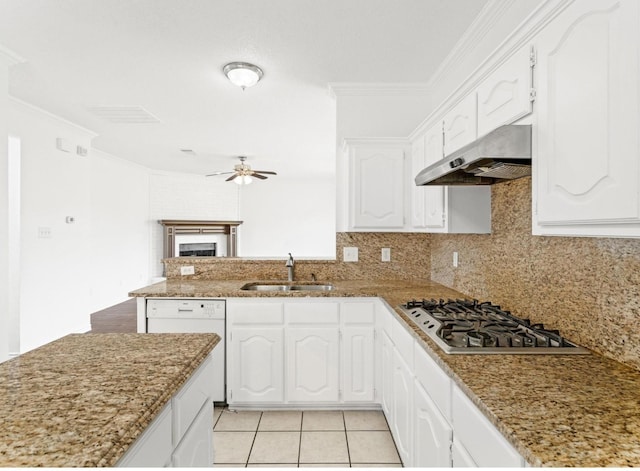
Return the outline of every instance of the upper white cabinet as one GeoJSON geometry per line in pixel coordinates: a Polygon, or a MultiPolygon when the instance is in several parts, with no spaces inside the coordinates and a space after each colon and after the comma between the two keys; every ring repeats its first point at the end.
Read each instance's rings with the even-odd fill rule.
{"type": "Polygon", "coordinates": [[[502,125],[512,123],[532,112],[532,101],[534,97],[532,90],[532,69],[535,62],[535,54],[533,48],[527,45],[514,54],[489,75],[477,89],[477,133],[478,137],[482,136],[502,125]]]}
{"type": "Polygon", "coordinates": [[[397,144],[376,143],[368,144],[358,143],[349,147],[349,225],[351,230],[398,230],[404,228],[405,218],[405,147],[397,144]]]}
{"type": "Polygon", "coordinates": [[[536,38],[537,60],[537,124],[534,128],[534,193],[534,234],[640,237],[640,145],[639,66],[640,38],[639,3],[635,0],[580,0],[572,3],[541,31],[536,38]]]}
{"type": "Polygon", "coordinates": [[[477,106],[475,93],[470,93],[446,113],[443,120],[444,124],[444,154],[447,155],[474,141],[477,137],[477,106]]]}
{"type": "Polygon", "coordinates": [[[427,232],[450,233],[491,233],[491,188],[486,186],[470,186],[466,187],[444,186],[415,186],[413,179],[423,168],[436,162],[444,157],[444,134],[442,122],[438,122],[423,134],[419,134],[412,141],[412,192],[412,216],[411,220],[413,228],[427,232]]]}

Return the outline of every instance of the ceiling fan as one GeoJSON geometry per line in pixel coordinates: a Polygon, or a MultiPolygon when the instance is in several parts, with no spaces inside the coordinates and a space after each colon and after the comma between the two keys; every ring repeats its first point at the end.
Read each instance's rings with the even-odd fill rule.
{"type": "Polygon", "coordinates": [[[247,157],[243,156],[239,156],[240,164],[236,164],[233,171],[222,171],[206,175],[207,177],[228,174],[233,174],[225,180],[228,181],[234,181],[238,184],[247,184],[251,183],[254,177],[263,180],[269,178],[264,175],[277,175],[277,172],[270,171],[252,170],[250,166],[244,163],[247,157]]]}

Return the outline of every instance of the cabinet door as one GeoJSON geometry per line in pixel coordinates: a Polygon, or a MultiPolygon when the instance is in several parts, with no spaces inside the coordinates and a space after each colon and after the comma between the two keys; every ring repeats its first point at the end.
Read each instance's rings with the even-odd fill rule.
{"type": "Polygon", "coordinates": [[[230,391],[229,398],[230,403],[252,402],[282,402],[284,398],[284,341],[282,328],[234,328],[230,336],[230,342],[231,358],[229,372],[230,391]]]}
{"type": "Polygon", "coordinates": [[[420,135],[412,142],[411,153],[411,175],[412,179],[410,180],[412,200],[412,227],[417,228],[422,228],[426,227],[426,194],[425,190],[429,187],[416,186],[413,178],[426,167],[425,158],[425,135],[420,135]]]}
{"type": "Polygon", "coordinates": [[[352,156],[351,186],[352,190],[351,207],[351,226],[356,229],[377,228],[402,228],[404,224],[404,150],[400,148],[379,148],[359,147],[354,149],[352,156]]]}
{"type": "Polygon", "coordinates": [[[467,96],[446,114],[444,118],[444,154],[447,155],[472,142],[477,138],[477,118],[476,95],[474,92],[467,96]]]}
{"type": "MultiPolygon", "coordinates": [[[[638,14],[639,2],[632,0],[583,0],[574,2],[540,33],[537,40],[537,96],[536,103],[538,118],[534,180],[537,192],[537,224],[568,227],[582,225],[583,229],[570,233],[578,235],[592,235],[585,226],[640,222],[640,183],[639,172],[640,156],[639,65],[640,33],[638,14]]],[[[598,235],[617,235],[602,233],[598,235]]]]}
{"type": "Polygon", "coordinates": [[[213,403],[209,402],[204,405],[184,437],[176,449],[173,456],[173,466],[182,468],[187,467],[211,467],[214,461],[213,432],[212,422],[213,410],[213,403]]]}
{"type": "Polygon", "coordinates": [[[502,125],[512,123],[532,112],[532,103],[530,99],[531,81],[531,47],[527,45],[517,52],[484,80],[477,90],[478,110],[478,136],[482,136],[502,125]]]}
{"type": "Polygon", "coordinates": [[[360,402],[373,403],[375,398],[374,351],[374,327],[347,327],[342,329],[342,378],[343,398],[344,402],[360,402]]]}
{"type": "Polygon", "coordinates": [[[451,457],[450,448],[453,437],[453,429],[445,419],[420,383],[416,380],[414,394],[414,406],[415,416],[413,448],[415,452],[413,466],[420,467],[451,467],[451,457]]]}
{"type": "MultiPolygon", "coordinates": [[[[425,226],[435,232],[440,232],[446,229],[447,225],[446,220],[446,195],[447,187],[441,186],[426,186],[421,188],[424,192],[425,202],[425,226]]],[[[442,124],[438,123],[428,130],[425,136],[425,166],[431,165],[444,157],[443,138],[443,133],[442,124]]]]}
{"type": "Polygon", "coordinates": [[[394,421],[395,417],[393,409],[393,344],[387,333],[383,331],[381,334],[381,367],[382,381],[381,379],[382,393],[381,402],[383,411],[391,425],[394,421]]]}
{"type": "Polygon", "coordinates": [[[286,364],[287,368],[287,400],[294,402],[337,402],[339,398],[339,331],[337,327],[327,328],[289,328],[287,332],[286,364]]]}
{"type": "Polygon", "coordinates": [[[451,451],[452,465],[453,468],[467,468],[465,467],[473,468],[478,467],[464,447],[455,436],[452,443],[451,451]]]}
{"type": "Polygon", "coordinates": [[[413,466],[411,453],[412,449],[413,425],[413,377],[409,367],[402,358],[398,351],[394,349],[393,360],[393,400],[392,404],[393,410],[393,421],[392,425],[395,442],[400,456],[405,467],[413,466]]]}

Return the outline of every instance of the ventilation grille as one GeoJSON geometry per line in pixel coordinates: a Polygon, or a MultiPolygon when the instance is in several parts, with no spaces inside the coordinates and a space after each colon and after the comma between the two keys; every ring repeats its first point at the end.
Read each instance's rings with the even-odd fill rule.
{"type": "Polygon", "coordinates": [[[87,108],[93,114],[111,123],[118,124],[152,124],[162,122],[157,117],[153,115],[141,106],[129,106],[115,105],[111,106],[107,105],[94,105],[87,108]]]}

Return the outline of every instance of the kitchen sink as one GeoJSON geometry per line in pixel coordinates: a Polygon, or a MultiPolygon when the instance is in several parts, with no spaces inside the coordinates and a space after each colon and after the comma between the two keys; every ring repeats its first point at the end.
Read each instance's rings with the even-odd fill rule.
{"type": "Polygon", "coordinates": [[[256,291],[329,291],[334,289],[334,285],[323,283],[262,283],[257,282],[253,283],[247,283],[240,288],[241,290],[256,291]]]}

